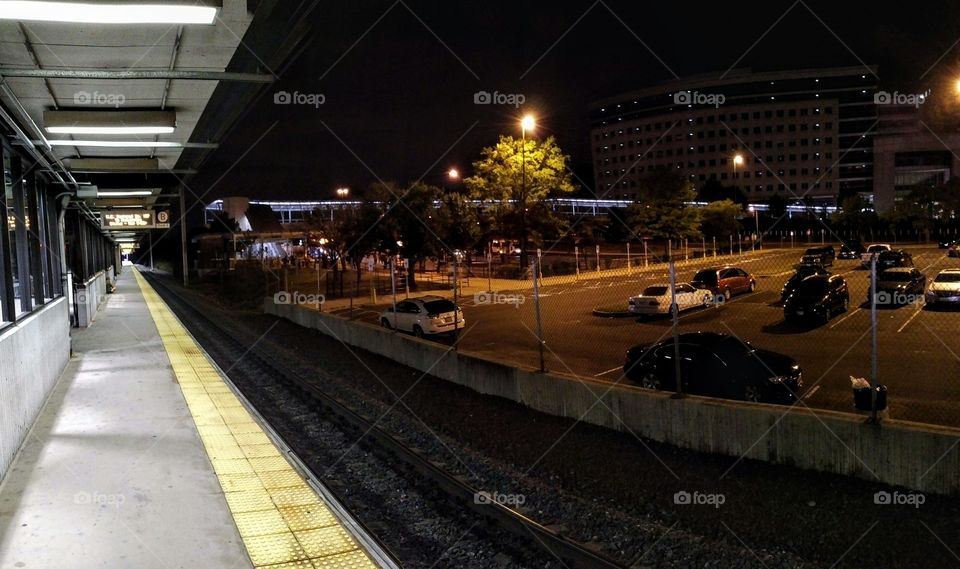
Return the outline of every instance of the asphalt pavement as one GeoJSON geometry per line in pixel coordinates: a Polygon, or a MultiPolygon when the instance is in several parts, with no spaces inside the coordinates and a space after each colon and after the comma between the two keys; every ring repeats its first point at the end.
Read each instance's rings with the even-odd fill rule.
{"type": "MultiPolygon", "coordinates": [[[[678,268],[678,282],[688,281],[699,268],[728,265],[740,267],[756,276],[758,290],[723,303],[682,313],[679,332],[710,331],[733,335],[756,346],[793,356],[803,367],[805,384],[800,405],[842,411],[852,411],[851,375],[869,378],[871,369],[871,314],[866,302],[870,272],[861,268],[859,261],[837,260],[830,271],[847,279],[851,297],[851,309],[819,327],[802,327],[786,323],[779,302],[780,287],[793,274],[802,249],[782,249],[745,254],[743,258],[688,261],[678,268]]],[[[621,381],[625,351],[636,344],[648,344],[671,337],[671,318],[600,318],[591,313],[596,306],[621,305],[650,285],[670,282],[665,266],[634,270],[631,274],[584,274],[575,279],[545,281],[540,291],[541,324],[545,341],[545,363],[550,371],[614,382],[621,381]]],[[[878,310],[879,379],[888,389],[890,418],[960,427],[960,311],[931,311],[918,304],[878,310]]],[[[512,290],[497,290],[495,296],[478,291],[460,299],[468,325],[460,334],[460,349],[532,367],[539,365],[535,305],[530,288],[526,282],[512,290]]],[[[931,281],[941,269],[960,267],[960,260],[947,258],[946,251],[929,246],[907,246],[917,266],[931,281]]],[[[374,323],[385,304],[354,306],[354,318],[374,323]]],[[[348,309],[338,308],[334,312],[346,315],[348,309]]],[[[450,338],[437,338],[449,344],[450,338]]]]}

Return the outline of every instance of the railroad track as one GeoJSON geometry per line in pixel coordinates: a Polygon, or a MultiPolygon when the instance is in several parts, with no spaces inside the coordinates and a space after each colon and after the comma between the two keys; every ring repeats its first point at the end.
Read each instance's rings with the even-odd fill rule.
{"type": "Polygon", "coordinates": [[[341,402],[320,390],[314,383],[295,370],[283,366],[276,357],[265,353],[255,340],[251,343],[238,339],[236,333],[197,307],[193,300],[187,298],[163,280],[148,273],[143,274],[160,295],[189,328],[200,322],[217,333],[218,339],[230,345],[247,359],[255,359],[257,365],[270,371],[274,379],[312,403],[328,411],[330,420],[352,431],[364,433],[365,447],[373,454],[393,464],[398,461],[409,471],[430,482],[446,497],[453,508],[470,512],[481,520],[498,528],[542,552],[547,559],[556,559],[564,566],[571,569],[626,569],[626,567],[494,500],[488,499],[489,495],[463,481],[460,477],[445,470],[415,449],[375,425],[375,420],[356,413],[341,402]]]}

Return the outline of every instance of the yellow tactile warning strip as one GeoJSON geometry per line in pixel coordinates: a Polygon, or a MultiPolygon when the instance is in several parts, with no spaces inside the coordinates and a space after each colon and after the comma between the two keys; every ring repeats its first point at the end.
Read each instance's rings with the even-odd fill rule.
{"type": "Polygon", "coordinates": [[[133,271],[157,328],[177,379],[224,493],[225,498],[252,563],[258,568],[376,569],[375,565],[321,499],[283,456],[207,359],[177,318],[140,274],[133,271]]]}

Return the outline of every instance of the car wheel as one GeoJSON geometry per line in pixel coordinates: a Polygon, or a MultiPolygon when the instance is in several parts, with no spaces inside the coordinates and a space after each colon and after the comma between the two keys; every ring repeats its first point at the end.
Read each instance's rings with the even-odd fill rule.
{"type": "Polygon", "coordinates": [[[732,298],[732,294],[730,289],[726,288],[723,293],[724,299],[728,301],[732,298]]]}
{"type": "Polygon", "coordinates": [[[424,332],[422,328],[418,325],[413,326],[413,335],[419,338],[423,338],[424,336],[424,332]]]}
{"type": "Polygon", "coordinates": [[[643,388],[654,390],[660,390],[662,385],[660,379],[652,372],[646,372],[641,379],[640,383],[643,388]]]}
{"type": "Polygon", "coordinates": [[[381,327],[382,327],[388,330],[392,330],[393,328],[391,324],[388,319],[384,318],[380,320],[381,327]]]}
{"type": "Polygon", "coordinates": [[[850,302],[849,298],[845,298],[843,301],[841,312],[845,313],[849,311],[850,306],[850,302]]]}
{"type": "Polygon", "coordinates": [[[751,402],[761,402],[761,391],[759,387],[755,385],[748,385],[744,390],[744,400],[751,402]]]}

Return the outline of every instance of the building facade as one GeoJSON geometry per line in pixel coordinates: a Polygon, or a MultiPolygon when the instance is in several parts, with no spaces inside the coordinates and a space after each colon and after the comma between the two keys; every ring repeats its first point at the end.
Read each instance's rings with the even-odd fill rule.
{"type": "Polygon", "coordinates": [[[739,188],[751,202],[762,203],[774,196],[821,205],[835,205],[842,196],[873,192],[873,138],[879,118],[874,96],[877,90],[876,68],[853,67],[794,71],[754,73],[748,70],[735,70],[722,74],[687,78],[596,102],[590,108],[592,154],[597,195],[604,198],[632,199],[644,174],[659,167],[669,167],[683,173],[698,189],[712,181],[739,188]]]}

